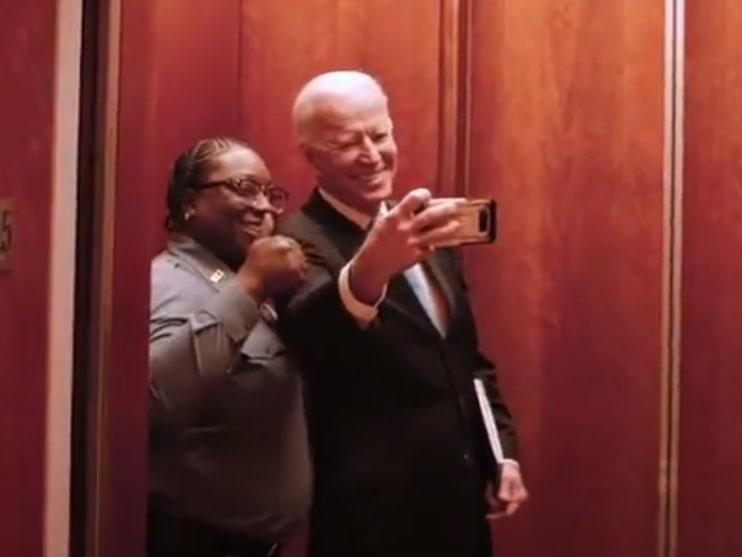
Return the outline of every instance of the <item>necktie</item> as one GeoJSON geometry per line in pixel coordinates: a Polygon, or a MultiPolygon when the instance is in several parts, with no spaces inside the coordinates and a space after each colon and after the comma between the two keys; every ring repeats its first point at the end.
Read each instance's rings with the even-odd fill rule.
{"type": "MultiPolygon", "coordinates": [[[[442,337],[446,335],[449,317],[448,312],[448,305],[437,281],[423,264],[419,263],[408,269],[403,273],[429,318],[442,337]]],[[[378,214],[370,220],[364,229],[366,233],[372,228],[379,217],[384,215],[388,209],[383,203],[378,214]]]]}
{"type": "Polygon", "coordinates": [[[413,290],[423,308],[431,321],[442,337],[446,335],[448,324],[448,305],[436,280],[423,264],[417,264],[404,272],[405,277],[413,290]]]}

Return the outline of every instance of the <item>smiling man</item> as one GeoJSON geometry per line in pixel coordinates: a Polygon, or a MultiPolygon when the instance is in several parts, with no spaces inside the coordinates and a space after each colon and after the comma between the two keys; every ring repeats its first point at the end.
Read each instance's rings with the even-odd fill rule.
{"type": "Polygon", "coordinates": [[[295,104],[294,119],[303,152],[318,176],[320,191],[367,215],[375,216],[381,203],[392,195],[392,187],[397,161],[397,147],[393,137],[393,124],[388,112],[386,97],[376,82],[348,72],[329,74],[318,77],[305,87],[295,104]]]}
{"type": "Polygon", "coordinates": [[[430,203],[430,191],[414,190],[394,205],[391,201],[398,154],[386,94],[374,79],[360,72],[334,72],[318,76],[306,84],[296,99],[293,116],[302,152],[316,174],[317,189],[300,211],[283,222],[283,232],[300,240],[310,262],[308,281],[283,305],[279,323],[287,343],[300,357],[307,376],[316,486],[309,547],[312,557],[489,557],[491,550],[486,514],[496,512],[512,514],[527,497],[517,461],[515,436],[510,416],[498,389],[493,366],[479,351],[475,326],[457,256],[452,250],[435,248],[448,242],[458,229],[455,202],[430,203]],[[472,382],[475,377],[484,379],[507,461],[498,469],[492,458],[472,382]]]}

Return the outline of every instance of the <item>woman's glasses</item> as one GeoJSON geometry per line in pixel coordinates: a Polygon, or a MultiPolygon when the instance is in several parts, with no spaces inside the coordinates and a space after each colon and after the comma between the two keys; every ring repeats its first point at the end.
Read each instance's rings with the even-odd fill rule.
{"type": "Polygon", "coordinates": [[[217,181],[209,182],[200,185],[197,189],[208,189],[218,187],[226,187],[252,205],[257,205],[259,201],[260,196],[263,195],[272,208],[280,212],[284,210],[288,197],[287,191],[268,182],[262,182],[252,177],[244,176],[217,181]]]}

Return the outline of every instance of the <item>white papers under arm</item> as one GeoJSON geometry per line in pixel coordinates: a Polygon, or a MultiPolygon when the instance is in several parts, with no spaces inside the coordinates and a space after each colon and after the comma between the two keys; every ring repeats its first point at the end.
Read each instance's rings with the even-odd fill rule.
{"type": "Polygon", "coordinates": [[[500,465],[504,459],[504,455],[497,428],[496,422],[488,399],[483,381],[478,378],[474,378],[474,385],[478,403],[485,427],[490,447],[496,462],[500,465]]]}

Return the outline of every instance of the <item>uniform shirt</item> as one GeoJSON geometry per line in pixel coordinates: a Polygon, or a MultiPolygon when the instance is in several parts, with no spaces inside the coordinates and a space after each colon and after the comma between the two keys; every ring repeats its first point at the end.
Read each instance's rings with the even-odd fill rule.
{"type": "Polygon", "coordinates": [[[311,498],[311,469],[304,411],[302,382],[298,370],[274,330],[275,314],[266,306],[258,306],[234,280],[234,273],[210,252],[188,237],[172,237],[166,250],[153,260],[150,326],[150,489],[152,502],[159,510],[199,521],[261,541],[276,542],[295,529],[307,513],[311,498]]]}

